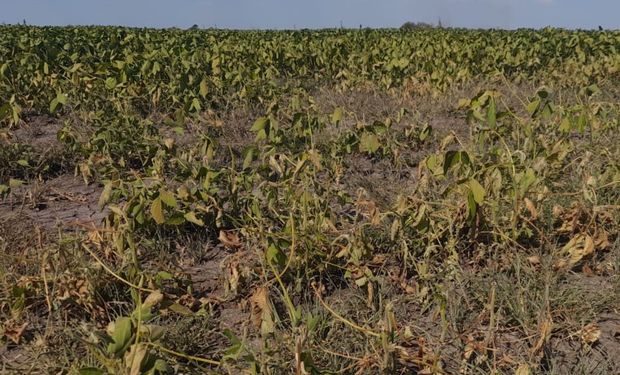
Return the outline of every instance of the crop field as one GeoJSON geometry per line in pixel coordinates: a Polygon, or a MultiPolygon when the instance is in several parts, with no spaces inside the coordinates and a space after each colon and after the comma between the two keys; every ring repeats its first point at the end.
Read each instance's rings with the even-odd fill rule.
{"type": "Polygon", "coordinates": [[[63,27],[0,26],[0,374],[520,374],[620,374],[620,31],[520,30],[349,30],[249,31],[63,27]]]}

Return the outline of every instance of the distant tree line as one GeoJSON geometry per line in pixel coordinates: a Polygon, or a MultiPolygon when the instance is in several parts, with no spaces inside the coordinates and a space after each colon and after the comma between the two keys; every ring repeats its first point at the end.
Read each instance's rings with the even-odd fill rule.
{"type": "Polygon", "coordinates": [[[439,28],[443,28],[442,22],[440,18],[437,25],[429,23],[423,22],[413,22],[409,21],[404,23],[400,28],[402,30],[411,30],[426,29],[439,28]]]}

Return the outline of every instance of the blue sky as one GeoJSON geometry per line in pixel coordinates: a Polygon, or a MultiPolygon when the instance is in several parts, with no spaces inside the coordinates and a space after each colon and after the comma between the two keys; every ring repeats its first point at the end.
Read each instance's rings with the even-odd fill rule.
{"type": "Polygon", "coordinates": [[[194,24],[204,27],[239,28],[317,28],[345,26],[396,27],[407,21],[420,21],[436,23],[440,17],[445,25],[463,27],[492,27],[509,28],[550,26],[572,28],[595,28],[600,25],[608,29],[620,29],[620,0],[306,0],[76,0],[0,0],[0,22],[17,23],[25,19],[28,24],[45,25],[117,25],[163,27],[188,27],[194,24]]]}

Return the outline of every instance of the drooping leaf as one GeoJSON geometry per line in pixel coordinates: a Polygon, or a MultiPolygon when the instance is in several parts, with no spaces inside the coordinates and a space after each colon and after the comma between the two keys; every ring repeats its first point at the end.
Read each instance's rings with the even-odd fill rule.
{"type": "Polygon", "coordinates": [[[150,211],[152,217],[158,225],[164,224],[165,220],[161,199],[158,196],[152,203],[150,211]]]}
{"type": "Polygon", "coordinates": [[[484,188],[477,180],[473,178],[469,180],[469,186],[473,195],[473,197],[475,201],[479,205],[483,203],[485,198],[486,192],[484,188]]]}
{"type": "Polygon", "coordinates": [[[121,317],[116,320],[113,324],[113,328],[111,334],[112,342],[108,346],[108,352],[112,354],[118,354],[125,350],[129,345],[132,335],[133,324],[129,317],[121,317]]]}

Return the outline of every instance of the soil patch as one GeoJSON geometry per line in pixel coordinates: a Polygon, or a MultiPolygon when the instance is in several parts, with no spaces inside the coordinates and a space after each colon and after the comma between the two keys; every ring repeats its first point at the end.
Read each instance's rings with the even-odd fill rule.
{"type": "Polygon", "coordinates": [[[59,132],[63,126],[60,120],[47,116],[37,116],[29,118],[17,129],[12,133],[11,141],[17,143],[26,144],[31,145],[35,152],[41,154],[58,152],[62,151],[63,145],[59,142],[57,137],[59,132]]]}
{"type": "Polygon", "coordinates": [[[0,226],[10,225],[14,226],[19,225],[30,226],[34,228],[38,227],[45,230],[54,230],[60,226],[64,231],[73,228],[78,228],[94,224],[99,225],[107,213],[99,209],[98,202],[102,188],[94,184],[87,185],[80,178],[68,175],[63,175],[56,178],[42,182],[32,181],[13,192],[10,196],[0,203],[0,226]]]}

